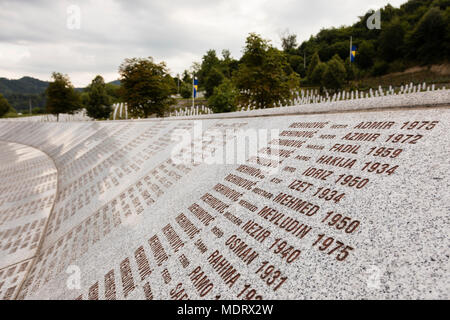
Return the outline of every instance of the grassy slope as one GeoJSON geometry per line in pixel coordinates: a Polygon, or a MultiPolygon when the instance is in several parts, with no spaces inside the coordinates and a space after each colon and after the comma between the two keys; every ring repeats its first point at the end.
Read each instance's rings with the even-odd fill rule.
{"type": "Polygon", "coordinates": [[[361,87],[371,87],[375,88],[380,85],[384,87],[391,85],[394,86],[399,86],[410,83],[419,84],[425,82],[429,84],[433,83],[441,86],[450,84],[450,67],[449,63],[444,65],[438,65],[427,67],[417,67],[411,68],[402,72],[389,74],[379,77],[369,78],[361,80],[359,83],[361,87]]]}

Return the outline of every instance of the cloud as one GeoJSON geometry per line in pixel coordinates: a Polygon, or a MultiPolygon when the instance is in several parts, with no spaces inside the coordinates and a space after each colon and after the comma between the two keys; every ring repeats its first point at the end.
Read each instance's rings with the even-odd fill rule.
{"type": "Polygon", "coordinates": [[[0,0],[0,77],[19,78],[27,74],[48,81],[52,71],[68,73],[76,86],[85,86],[98,74],[102,74],[109,81],[116,79],[119,65],[125,58],[153,56],[157,61],[165,61],[173,74],[180,73],[191,66],[194,61],[200,61],[207,49],[229,49],[234,57],[239,58],[248,33],[256,32],[271,40],[274,45],[280,46],[280,34],[287,30],[298,35],[298,41],[305,40],[325,27],[349,25],[357,21],[358,17],[371,8],[378,8],[390,3],[397,7],[406,0],[373,0],[369,2],[354,0],[327,1],[323,0],[273,0],[216,0],[212,1],[200,0],[145,1],[141,0],[74,0],[70,1],[36,0],[0,0]],[[80,29],[72,28],[76,12],[68,10],[72,5],[80,10],[80,29]]]}

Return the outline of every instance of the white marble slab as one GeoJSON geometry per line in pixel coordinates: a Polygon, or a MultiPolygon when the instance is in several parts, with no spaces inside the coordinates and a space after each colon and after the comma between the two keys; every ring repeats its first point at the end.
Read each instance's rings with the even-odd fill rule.
{"type": "MultiPolygon", "coordinates": [[[[231,119],[171,120],[80,123],[26,123],[0,122],[0,140],[26,144],[44,152],[52,158],[58,171],[58,193],[38,259],[30,271],[18,297],[24,299],[273,299],[394,299],[449,298],[448,274],[449,242],[449,141],[450,109],[442,106],[422,109],[238,118],[231,119]],[[233,157],[228,163],[210,164],[211,158],[200,156],[225,144],[217,134],[224,133],[226,146],[231,147],[245,134],[265,134],[270,132],[279,134],[280,145],[272,141],[268,149],[257,139],[260,162],[246,161],[246,168],[233,157]],[[185,129],[195,141],[204,141],[199,149],[193,149],[198,161],[176,164],[175,160],[188,153],[186,149],[178,154],[180,142],[171,139],[185,129]],[[260,161],[269,159],[268,151],[282,163],[270,169],[260,161]]],[[[252,151],[252,145],[243,148],[240,154],[252,151]]],[[[249,160],[251,153],[242,157],[249,160]]]]}

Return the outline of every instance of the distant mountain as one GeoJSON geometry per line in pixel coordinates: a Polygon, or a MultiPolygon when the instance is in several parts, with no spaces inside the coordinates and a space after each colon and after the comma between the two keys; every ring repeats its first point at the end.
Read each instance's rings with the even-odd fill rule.
{"type": "Polygon", "coordinates": [[[4,95],[15,94],[40,94],[45,91],[49,84],[50,83],[46,81],[42,81],[31,77],[24,77],[17,80],[12,80],[4,78],[0,78],[0,93],[4,95]]]}
{"type": "MultiPolygon", "coordinates": [[[[16,80],[4,78],[0,78],[0,92],[8,101],[18,112],[28,111],[31,103],[32,108],[44,108],[46,99],[45,96],[45,91],[49,84],[49,82],[26,76],[16,80]]],[[[120,80],[116,80],[108,83],[116,85],[120,85],[120,80]]],[[[75,88],[76,91],[81,92],[85,89],[83,88],[75,88]]]]}
{"type": "Polygon", "coordinates": [[[107,84],[112,84],[120,86],[121,85],[121,81],[119,80],[114,80],[116,81],[112,81],[107,84]]]}
{"type": "Polygon", "coordinates": [[[0,78],[0,92],[8,101],[14,109],[18,112],[28,111],[30,105],[34,108],[43,108],[45,105],[45,91],[49,84],[49,82],[29,77],[23,77],[23,78],[16,80],[0,78]]]}

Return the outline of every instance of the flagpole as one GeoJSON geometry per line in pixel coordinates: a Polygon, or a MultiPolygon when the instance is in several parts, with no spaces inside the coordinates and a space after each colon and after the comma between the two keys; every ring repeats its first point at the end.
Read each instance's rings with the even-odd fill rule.
{"type": "Polygon", "coordinates": [[[352,54],[352,35],[350,38],[350,55],[349,62],[351,66],[352,54]]]}
{"type": "Polygon", "coordinates": [[[194,92],[195,88],[194,85],[195,73],[193,73],[192,84],[192,108],[194,108],[195,100],[195,90],[194,92]]]}

